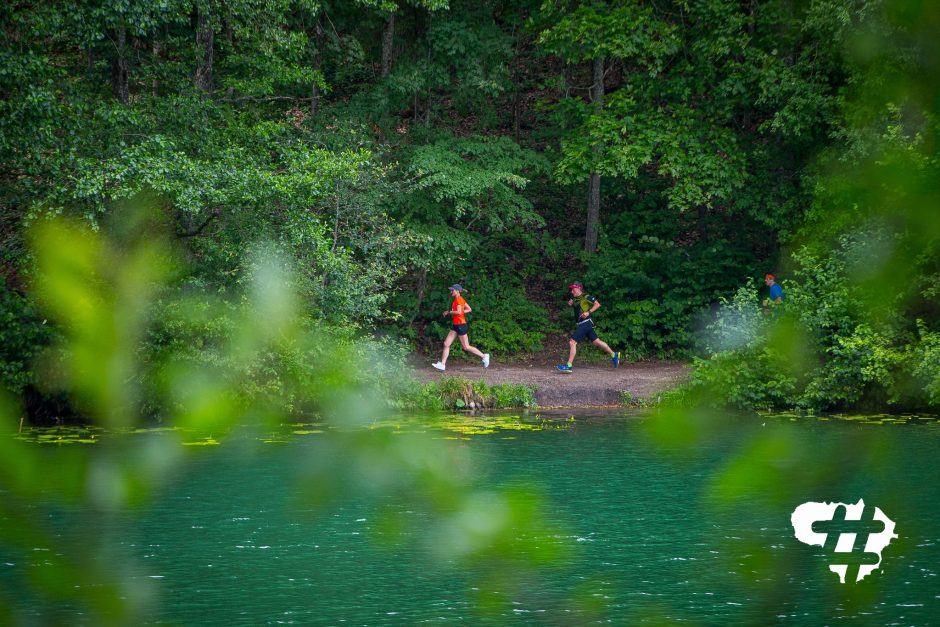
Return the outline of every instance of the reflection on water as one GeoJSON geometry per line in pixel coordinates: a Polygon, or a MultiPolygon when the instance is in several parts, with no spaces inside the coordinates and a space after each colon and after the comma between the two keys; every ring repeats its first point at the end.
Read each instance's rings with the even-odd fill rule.
{"type": "MultiPolygon", "coordinates": [[[[374,422],[368,428],[393,433],[428,432],[454,450],[453,463],[485,497],[488,486],[539,485],[557,532],[542,541],[558,546],[555,562],[501,588],[497,566],[456,560],[440,544],[456,542],[435,521],[424,503],[401,493],[365,492],[317,509],[298,494],[297,470],[318,454],[322,424],[289,424],[274,433],[243,433],[220,444],[191,450],[191,463],[138,514],[99,521],[101,529],[137,558],[131,576],[156,583],[164,602],[152,621],[185,624],[258,624],[467,622],[486,617],[500,623],[514,617],[552,624],[590,621],[782,622],[797,625],[856,617],[873,624],[925,624],[940,614],[936,564],[940,563],[940,495],[933,466],[940,450],[940,424],[930,417],[842,416],[803,418],[795,416],[725,417],[708,427],[708,436],[674,442],[657,436],[653,417],[635,413],[536,412],[521,414],[447,416],[421,420],[394,418],[374,422]],[[899,538],[885,550],[881,569],[856,586],[839,585],[821,548],[799,544],[790,527],[789,513],[803,501],[856,501],[861,497],[896,521],[899,538]]],[[[20,435],[41,443],[92,442],[125,435],[57,430],[20,435]]],[[[0,570],[0,583],[27,576],[30,564],[6,562],[0,570]]],[[[62,530],[82,512],[56,512],[62,530]]],[[[467,521],[468,534],[487,520],[467,521]]],[[[164,431],[129,435],[159,439],[164,431]]]]}

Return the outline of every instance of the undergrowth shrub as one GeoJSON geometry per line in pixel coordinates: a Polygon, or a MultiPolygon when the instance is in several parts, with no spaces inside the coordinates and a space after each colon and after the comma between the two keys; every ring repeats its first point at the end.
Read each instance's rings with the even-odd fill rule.
{"type": "Polygon", "coordinates": [[[935,409],[940,407],[940,332],[923,320],[909,321],[894,308],[889,316],[876,304],[868,303],[850,271],[852,257],[868,235],[843,236],[837,249],[826,256],[803,249],[793,256],[797,264],[792,280],[782,282],[787,296],[783,305],[762,311],[754,281],[741,287],[731,300],[723,300],[714,321],[707,326],[702,342],[707,356],[696,358],[689,383],[670,398],[745,409],[827,411],[854,409],[935,409]]]}
{"type": "Polygon", "coordinates": [[[400,388],[392,404],[403,409],[428,409],[439,410],[512,408],[536,406],[533,387],[525,385],[505,383],[491,384],[482,380],[474,381],[459,377],[444,377],[438,380],[422,384],[414,381],[400,388]]]}

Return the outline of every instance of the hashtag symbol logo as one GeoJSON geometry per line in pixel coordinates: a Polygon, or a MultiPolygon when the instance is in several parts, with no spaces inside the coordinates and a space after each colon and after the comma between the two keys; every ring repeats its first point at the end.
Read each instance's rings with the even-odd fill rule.
{"type": "Polygon", "coordinates": [[[846,518],[848,509],[845,505],[838,504],[831,521],[817,521],[812,524],[812,531],[826,534],[826,540],[823,546],[824,550],[834,554],[831,567],[838,574],[843,582],[857,582],[861,566],[878,564],[881,558],[879,554],[864,551],[870,534],[884,532],[885,524],[874,519],[874,507],[864,507],[860,520],[850,520],[846,518]]]}
{"type": "Polygon", "coordinates": [[[822,547],[831,556],[829,569],[839,575],[841,583],[856,583],[881,566],[882,550],[898,535],[894,533],[895,524],[878,507],[866,507],[862,499],[854,504],[807,502],[797,507],[790,517],[797,539],[807,544],[822,547]]]}

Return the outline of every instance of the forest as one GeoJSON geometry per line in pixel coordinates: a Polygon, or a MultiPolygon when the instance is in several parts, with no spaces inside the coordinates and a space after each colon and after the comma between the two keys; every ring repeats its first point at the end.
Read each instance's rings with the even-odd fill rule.
{"type": "Polygon", "coordinates": [[[410,358],[435,352],[448,329],[439,313],[449,305],[447,285],[463,283],[473,303],[473,341],[502,360],[564,346],[566,285],[578,279],[605,303],[597,329],[627,359],[687,359],[693,368],[689,383],[671,395],[675,401],[748,409],[809,411],[936,411],[940,406],[940,212],[937,198],[940,97],[940,5],[924,0],[544,0],[192,0],[28,2],[0,6],[0,342],[0,388],[21,399],[32,422],[78,413],[98,389],[75,372],[109,363],[133,384],[148,415],[172,414],[174,400],[166,392],[178,364],[236,383],[241,400],[292,393],[294,383],[325,370],[362,379],[405,371],[410,358]],[[305,339],[250,352],[233,339],[248,315],[275,320],[280,299],[290,299],[305,339]],[[776,274],[787,295],[783,306],[761,308],[764,273],[776,274]],[[139,311],[133,331],[99,331],[116,311],[139,311]],[[138,285],[99,299],[93,287],[138,285]],[[88,354],[62,349],[85,337],[88,354]],[[286,276],[290,297],[268,286],[286,276]],[[50,290],[49,276],[75,280],[50,290]],[[159,240],[148,256],[130,253],[159,240]]]}

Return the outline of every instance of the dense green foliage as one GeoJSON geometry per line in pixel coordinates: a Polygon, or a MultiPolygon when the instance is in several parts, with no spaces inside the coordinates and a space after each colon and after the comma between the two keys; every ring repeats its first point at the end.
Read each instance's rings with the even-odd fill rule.
{"type": "MultiPolygon", "coordinates": [[[[389,406],[530,405],[532,390],[448,379],[423,387],[405,379],[408,352],[436,350],[446,330],[447,286],[457,280],[469,288],[474,343],[494,356],[559,347],[570,323],[563,286],[579,278],[604,305],[596,317],[603,337],[630,357],[695,357],[693,380],[677,394],[690,404],[816,410],[868,407],[936,410],[940,405],[940,213],[937,209],[940,5],[926,0],[591,0],[409,0],[232,0],[84,0],[2,4],[0,17],[0,422],[74,415],[114,432],[161,420],[180,428],[163,439],[118,441],[98,455],[69,451],[53,459],[13,438],[0,439],[0,544],[15,558],[49,547],[28,584],[52,602],[81,607],[93,623],[137,624],[147,616],[152,583],[107,559],[127,543],[106,526],[173,473],[187,428],[209,441],[243,423],[263,429],[311,414],[334,430],[303,471],[307,504],[346,491],[422,499],[441,520],[441,564],[468,559],[519,587],[535,581],[525,570],[558,558],[535,496],[516,488],[469,490],[459,451],[435,441],[361,429],[389,406]],[[93,530],[87,556],[61,554],[45,505],[80,505],[93,530]],[[764,312],[755,281],[766,271],[780,271],[787,301],[764,312]]],[[[728,498],[788,494],[767,482],[781,470],[805,468],[807,451],[773,438],[753,446],[715,485],[728,498]]],[[[0,595],[0,622],[42,622],[46,617],[20,613],[15,592],[0,595]]],[[[678,440],[702,431],[688,421],[657,421],[678,440]]],[[[853,460],[879,464],[875,446],[853,460]]]]}
{"type": "MultiPolygon", "coordinates": [[[[714,0],[539,2],[532,0],[378,2],[164,0],[146,5],[102,0],[96,2],[11,4],[0,9],[5,38],[0,45],[0,225],[3,319],[0,373],[4,387],[19,393],[34,382],[33,361],[58,330],[43,324],[30,288],[36,272],[27,242],[29,227],[54,215],[66,215],[109,233],[119,233],[130,206],[155,204],[182,257],[165,301],[192,293],[212,294],[231,309],[196,329],[178,327],[171,307],[154,312],[155,328],[140,338],[142,352],[157,355],[180,350],[207,362],[238,306],[261,259],[273,252],[291,270],[305,324],[350,347],[370,336],[385,338],[371,351],[394,368],[403,350],[435,351],[446,330],[447,285],[457,280],[469,287],[474,344],[500,357],[556,347],[569,325],[563,286],[579,278],[604,305],[596,317],[603,337],[631,358],[709,356],[716,348],[698,337],[725,298],[767,270],[783,270],[789,294],[787,323],[799,334],[808,370],[791,377],[776,356],[747,353],[775,343],[772,337],[720,351],[700,365],[697,381],[734,405],[833,408],[864,403],[923,406],[937,403],[938,256],[933,183],[936,177],[935,9],[927,2],[840,0],[737,2],[714,0]],[[838,324],[813,318],[813,303],[834,309],[838,324]],[[906,286],[887,298],[870,298],[874,286],[906,286]],[[857,253],[872,260],[863,272],[852,264],[857,253]]],[[[258,389],[268,389],[280,369],[315,363],[315,356],[298,355],[253,371],[258,389]]]]}
{"type": "MultiPolygon", "coordinates": [[[[730,301],[725,301],[715,323],[709,327],[706,342],[710,359],[698,359],[691,383],[681,394],[704,392],[712,399],[741,408],[795,408],[813,411],[849,408],[912,410],[936,404],[940,374],[937,351],[938,334],[925,319],[901,316],[896,303],[866,303],[872,295],[852,277],[869,263],[873,246],[887,246],[889,229],[883,225],[875,232],[863,232],[841,237],[834,250],[821,255],[806,247],[793,255],[794,269],[793,278],[785,282],[787,302],[767,312],[758,306],[758,291],[754,285],[743,286],[730,301]]],[[[887,286],[881,286],[877,298],[890,298],[887,286]]],[[[909,285],[900,290],[910,296],[919,296],[909,285]]]]}
{"type": "Polygon", "coordinates": [[[47,344],[52,334],[51,327],[41,319],[34,303],[18,293],[4,289],[0,294],[0,380],[8,390],[19,393],[34,382],[34,374],[32,370],[32,362],[47,344]]]}
{"type": "MultiPolygon", "coordinates": [[[[225,296],[192,285],[181,291],[176,284],[181,270],[170,239],[145,209],[129,212],[120,233],[95,233],[85,223],[61,219],[47,220],[30,232],[35,260],[33,293],[61,333],[49,339],[33,383],[64,392],[89,424],[80,437],[63,437],[63,429],[16,434],[16,421],[22,417],[23,405],[0,388],[0,423],[7,428],[0,442],[0,550],[8,564],[23,564],[30,574],[6,573],[0,596],[0,623],[72,623],[78,616],[100,625],[137,625],[155,616],[165,590],[157,577],[135,577],[143,557],[128,549],[126,523],[138,516],[157,488],[177,480],[193,457],[210,464],[201,471],[215,474],[211,454],[203,448],[226,442],[237,457],[285,453],[283,445],[292,440],[293,471],[279,481],[289,482],[290,502],[275,506],[313,532],[320,527],[320,518],[310,515],[351,498],[375,504],[374,515],[387,539],[416,528],[403,525],[400,509],[385,506],[403,502],[421,512],[436,543],[433,560],[480,570],[476,584],[483,590],[507,590],[502,577],[520,587],[541,567],[564,556],[567,548],[545,541],[562,533],[543,516],[540,494],[513,483],[477,487],[471,480],[477,471],[464,450],[422,428],[400,431],[379,415],[389,413],[387,360],[389,347],[372,344],[335,325],[313,323],[302,307],[298,284],[285,257],[267,252],[250,263],[237,294],[225,296]],[[152,417],[166,419],[169,424],[153,430],[152,417]],[[485,530],[466,521],[487,520],[485,530]],[[307,443],[296,440],[317,433],[307,443]]],[[[531,400],[531,390],[481,386],[477,391],[497,401],[531,400]]],[[[436,415],[430,422],[449,422],[462,433],[487,429],[436,415]]],[[[256,487],[239,485],[241,498],[257,499],[256,487]]],[[[31,324],[31,312],[20,304],[21,324],[31,324]]]]}
{"type": "Polygon", "coordinates": [[[851,408],[919,410],[938,407],[937,335],[940,325],[940,216],[935,198],[940,162],[937,150],[940,75],[936,68],[936,51],[924,42],[933,41],[940,23],[940,10],[933,4],[897,3],[883,13],[867,8],[867,21],[845,35],[853,47],[851,76],[834,133],[839,140],[821,151],[815,165],[814,196],[793,239],[786,303],[779,314],[765,320],[756,312],[754,294],[740,291],[713,329],[724,341],[710,347],[717,351],[711,359],[698,362],[690,391],[694,397],[704,392],[706,401],[751,407],[833,410],[851,408]]]}

